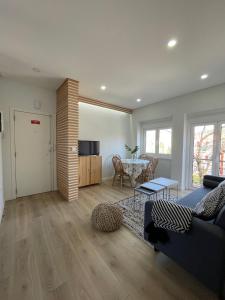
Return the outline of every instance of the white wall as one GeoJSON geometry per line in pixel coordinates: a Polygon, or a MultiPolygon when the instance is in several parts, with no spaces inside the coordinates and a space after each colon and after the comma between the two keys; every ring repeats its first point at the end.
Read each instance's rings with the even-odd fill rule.
{"type": "Polygon", "coordinates": [[[112,176],[113,172],[111,159],[113,154],[120,154],[122,158],[126,156],[126,152],[124,146],[126,144],[130,144],[131,130],[130,132],[131,124],[131,115],[125,113],[112,110],[104,108],[83,103],[79,103],[80,113],[80,117],[79,140],[96,140],[100,141],[100,155],[102,155],[103,169],[103,178],[108,178],[112,176]]]}
{"type": "MultiPolygon", "coordinates": [[[[10,79],[0,78],[0,109],[3,113],[4,123],[3,152],[3,172],[4,192],[4,196],[6,200],[15,198],[15,175],[13,171],[12,158],[11,148],[12,142],[13,131],[12,124],[12,113],[13,109],[17,109],[29,112],[40,113],[45,114],[49,114],[53,115],[53,126],[55,127],[56,96],[54,91],[29,85],[16,81],[8,80],[10,79]],[[42,106],[40,110],[36,110],[34,107],[34,100],[41,100],[42,106]]],[[[53,127],[53,138],[55,141],[55,130],[53,127]]],[[[55,156],[54,158],[54,171],[55,169],[55,156]]],[[[54,179],[54,188],[56,187],[56,183],[54,179]]]]}
{"type": "Polygon", "coordinates": [[[155,173],[155,178],[158,177],[163,177],[170,178],[171,176],[171,159],[163,158],[159,158],[159,160],[155,173]]]}
{"type": "Polygon", "coordinates": [[[173,131],[172,154],[171,165],[161,165],[166,163],[160,161],[161,167],[160,175],[158,169],[158,175],[163,176],[166,174],[171,174],[171,178],[178,179],[182,187],[184,187],[185,173],[185,158],[184,153],[186,149],[186,127],[188,118],[200,113],[203,117],[205,114],[225,112],[225,84],[217,86],[174,98],[149,105],[145,107],[135,110],[133,114],[133,127],[134,139],[139,145],[141,137],[141,130],[140,130],[142,122],[154,121],[155,120],[171,119],[173,131]]]}

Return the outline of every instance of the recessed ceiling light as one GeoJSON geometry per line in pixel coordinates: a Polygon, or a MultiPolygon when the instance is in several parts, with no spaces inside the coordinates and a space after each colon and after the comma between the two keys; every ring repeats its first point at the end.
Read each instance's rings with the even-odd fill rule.
{"type": "Polygon", "coordinates": [[[31,69],[35,72],[39,73],[40,71],[40,69],[36,67],[34,67],[31,69]]]}
{"type": "Polygon", "coordinates": [[[103,84],[100,88],[102,89],[100,90],[106,90],[106,86],[104,85],[103,84]]]}
{"type": "Polygon", "coordinates": [[[141,99],[139,98],[135,101],[140,102],[141,102],[141,99]]]}
{"type": "Polygon", "coordinates": [[[202,74],[201,77],[202,81],[203,80],[208,78],[208,74],[202,74]]]}
{"type": "Polygon", "coordinates": [[[169,48],[173,48],[177,43],[177,40],[176,39],[172,39],[167,43],[169,44],[167,44],[169,48]]]}

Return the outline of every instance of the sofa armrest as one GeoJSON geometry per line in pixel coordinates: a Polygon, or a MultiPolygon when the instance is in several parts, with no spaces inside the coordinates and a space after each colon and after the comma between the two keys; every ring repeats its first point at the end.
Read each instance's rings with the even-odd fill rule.
{"type": "Polygon", "coordinates": [[[186,232],[189,234],[195,237],[197,241],[204,240],[208,244],[217,243],[221,244],[221,249],[224,253],[225,255],[225,233],[224,229],[219,226],[215,225],[216,224],[201,219],[197,217],[193,217],[193,218],[190,231],[186,232]]]}
{"type": "Polygon", "coordinates": [[[149,241],[148,240],[148,232],[147,234],[146,229],[152,222],[152,220],[151,213],[154,201],[150,200],[145,203],[144,221],[144,236],[145,240],[149,241]]]}
{"type": "MultiPolygon", "coordinates": [[[[173,259],[187,270],[193,274],[209,287],[218,293],[223,293],[223,288],[225,276],[225,230],[216,224],[206,221],[196,217],[193,217],[190,230],[183,234],[167,230],[164,230],[168,236],[168,241],[164,243],[159,241],[151,242],[156,248],[173,259]]],[[[154,201],[147,201],[145,204],[144,229],[144,237],[149,243],[149,233],[145,230],[152,222],[151,212],[154,201]]]]}
{"type": "MultiPolygon", "coordinates": [[[[207,241],[211,244],[213,239],[214,240],[220,240],[223,242],[224,252],[225,254],[225,230],[221,227],[213,223],[211,223],[196,217],[193,217],[193,218],[190,231],[187,232],[187,235],[191,235],[194,234],[194,238],[196,235],[196,240],[203,239],[207,240],[209,239],[211,241],[207,241]]],[[[152,220],[151,213],[154,201],[149,200],[145,203],[144,224],[144,232],[148,225],[152,223],[152,220]]],[[[178,235],[180,235],[179,232],[178,235]]]]}
{"type": "MultiPolygon", "coordinates": [[[[191,243],[198,245],[205,245],[205,247],[209,247],[209,245],[218,245],[218,248],[222,256],[223,252],[225,255],[225,230],[218,224],[208,222],[197,217],[193,217],[191,227],[189,231],[184,234],[169,231],[169,235],[177,235],[181,237],[185,236],[189,239],[191,243]],[[202,240],[203,244],[200,244],[202,240]]],[[[152,220],[151,213],[154,201],[149,200],[145,203],[144,226],[144,238],[149,242],[149,234],[146,230],[153,221],[152,220]]],[[[212,248],[216,249],[217,247],[212,248]]]]}
{"type": "Polygon", "coordinates": [[[146,202],[145,205],[144,221],[144,225],[147,225],[152,222],[151,213],[154,202],[154,201],[149,200],[149,201],[146,202]]]}
{"type": "Polygon", "coordinates": [[[214,188],[218,186],[221,182],[225,180],[225,177],[222,177],[210,175],[205,175],[203,179],[203,184],[205,187],[214,188]]]}
{"type": "Polygon", "coordinates": [[[217,292],[222,293],[224,288],[225,272],[225,231],[220,227],[212,223],[203,220],[196,217],[193,217],[191,229],[181,238],[176,237],[181,241],[177,243],[177,247],[183,248],[182,252],[183,256],[179,257],[178,260],[185,268],[194,274],[200,279],[208,286],[217,292]]]}

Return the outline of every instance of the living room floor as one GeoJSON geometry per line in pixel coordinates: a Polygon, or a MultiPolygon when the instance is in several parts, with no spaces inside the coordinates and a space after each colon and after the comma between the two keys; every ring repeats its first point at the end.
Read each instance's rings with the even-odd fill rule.
{"type": "Polygon", "coordinates": [[[25,197],[15,200],[6,202],[5,215],[0,228],[0,299],[31,300],[77,300],[82,299],[101,300],[156,299],[216,299],[215,295],[202,285],[190,275],[171,260],[161,253],[155,253],[153,249],[123,226],[120,230],[113,233],[101,233],[92,229],[90,222],[91,211],[99,202],[110,201],[114,202],[134,194],[131,188],[112,187],[110,182],[99,185],[80,189],[79,201],[69,203],[64,201],[58,193],[54,192],[25,197]]]}

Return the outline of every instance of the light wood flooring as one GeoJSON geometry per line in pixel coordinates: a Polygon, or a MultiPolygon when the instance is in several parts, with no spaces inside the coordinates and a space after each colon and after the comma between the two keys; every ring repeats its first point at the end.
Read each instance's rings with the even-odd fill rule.
{"type": "Polygon", "coordinates": [[[0,300],[78,300],[82,299],[101,300],[140,300],[151,299],[155,300],[184,299],[216,299],[214,295],[189,274],[168,258],[160,253],[155,253],[152,248],[139,239],[125,227],[114,233],[103,233],[93,230],[90,223],[91,210],[100,202],[107,201],[115,202],[132,194],[132,190],[127,188],[112,187],[110,183],[94,186],[81,189],[79,201],[70,203],[64,201],[57,192],[48,193],[21,198],[6,203],[5,216],[0,227],[0,300]]]}

